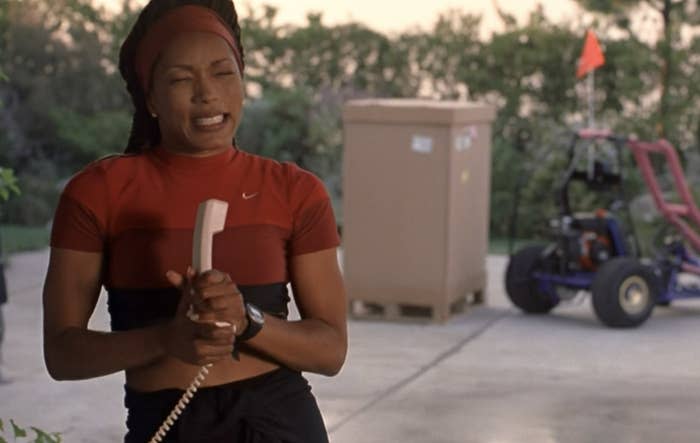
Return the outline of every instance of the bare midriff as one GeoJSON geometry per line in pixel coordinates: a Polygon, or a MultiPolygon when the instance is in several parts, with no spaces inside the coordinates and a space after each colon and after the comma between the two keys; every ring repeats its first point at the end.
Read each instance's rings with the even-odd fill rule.
{"type": "MultiPolygon", "coordinates": [[[[139,391],[148,392],[174,388],[186,390],[200,371],[200,366],[191,365],[174,358],[166,357],[151,365],[126,371],[126,383],[129,388],[139,391]]],[[[224,360],[209,367],[209,372],[200,387],[216,386],[254,377],[278,369],[279,365],[263,359],[241,352],[239,362],[232,358],[224,360]]]]}

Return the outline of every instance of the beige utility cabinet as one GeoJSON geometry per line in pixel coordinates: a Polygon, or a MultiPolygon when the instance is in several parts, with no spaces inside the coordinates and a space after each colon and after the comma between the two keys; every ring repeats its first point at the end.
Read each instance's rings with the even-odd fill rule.
{"type": "Polygon", "coordinates": [[[467,301],[482,302],[486,283],[486,259],[488,244],[491,146],[491,124],[495,115],[494,107],[464,102],[446,102],[415,100],[377,100],[349,101],[344,108],[344,178],[343,225],[344,271],[352,315],[393,319],[421,318],[444,321],[467,301]]]}

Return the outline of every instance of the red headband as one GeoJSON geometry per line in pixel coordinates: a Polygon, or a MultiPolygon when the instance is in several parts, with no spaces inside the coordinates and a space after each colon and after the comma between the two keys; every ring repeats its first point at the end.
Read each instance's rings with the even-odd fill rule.
{"type": "Polygon", "coordinates": [[[194,5],[183,5],[168,12],[153,24],[139,44],[134,61],[136,72],[143,88],[144,92],[148,92],[148,88],[150,84],[153,65],[160,54],[167,45],[175,36],[184,32],[207,32],[215,34],[224,39],[232,49],[241,75],[243,71],[243,65],[241,55],[238,50],[231,30],[223,21],[216,12],[206,7],[194,5]]]}

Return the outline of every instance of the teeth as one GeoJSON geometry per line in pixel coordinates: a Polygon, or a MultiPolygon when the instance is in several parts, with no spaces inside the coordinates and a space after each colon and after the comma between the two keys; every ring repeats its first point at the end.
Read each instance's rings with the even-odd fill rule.
{"type": "Polygon", "coordinates": [[[195,119],[195,122],[197,125],[204,126],[214,125],[222,123],[224,120],[224,115],[222,114],[217,116],[207,118],[203,118],[195,119]]]}

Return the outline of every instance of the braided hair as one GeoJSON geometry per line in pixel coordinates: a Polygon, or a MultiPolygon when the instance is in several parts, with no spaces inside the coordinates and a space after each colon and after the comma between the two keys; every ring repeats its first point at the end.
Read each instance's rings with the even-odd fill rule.
{"type": "Polygon", "coordinates": [[[151,25],[172,9],[184,5],[197,5],[209,8],[218,14],[231,30],[244,67],[245,63],[243,48],[241,42],[241,30],[238,21],[238,15],[232,0],[150,0],[141,12],[136,22],[121,47],[119,58],[119,70],[126,83],[127,90],[131,97],[134,108],[132,126],[125,153],[139,153],[148,148],[160,144],[161,136],[157,120],[149,112],[147,107],[146,94],[137,75],[134,62],[137,48],[149,29],[151,25]]]}

